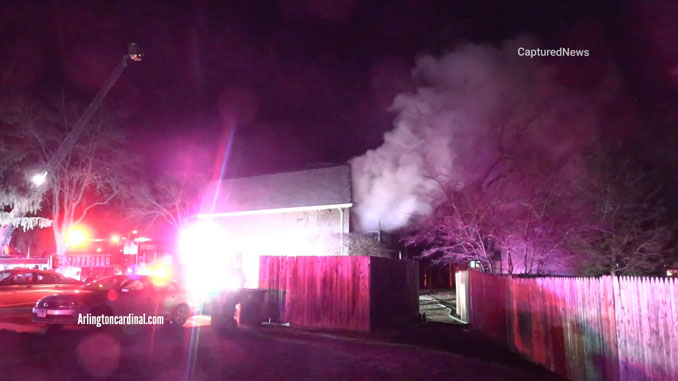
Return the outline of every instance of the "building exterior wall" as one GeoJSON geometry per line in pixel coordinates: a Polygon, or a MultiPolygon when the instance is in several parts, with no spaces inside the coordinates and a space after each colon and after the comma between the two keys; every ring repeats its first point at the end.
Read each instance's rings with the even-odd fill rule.
{"type": "Polygon", "coordinates": [[[257,285],[259,261],[259,256],[334,256],[347,254],[342,248],[342,241],[349,231],[349,208],[344,208],[340,214],[339,209],[330,209],[273,213],[216,217],[212,220],[219,224],[227,232],[229,241],[233,245],[227,249],[235,253],[240,253],[242,257],[242,266],[246,276],[246,286],[253,287],[257,285]]]}

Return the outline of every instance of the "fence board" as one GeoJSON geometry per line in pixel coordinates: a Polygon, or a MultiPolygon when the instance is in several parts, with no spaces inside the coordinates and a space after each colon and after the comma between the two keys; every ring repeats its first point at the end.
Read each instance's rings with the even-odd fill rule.
{"type": "Polygon", "coordinates": [[[470,270],[468,277],[468,314],[472,326],[527,358],[567,378],[577,380],[678,380],[678,281],[674,279],[639,277],[572,278],[566,277],[516,278],[489,275],[470,270]]]}
{"type": "Polygon", "coordinates": [[[462,321],[467,322],[469,321],[468,310],[468,271],[459,271],[455,273],[455,278],[456,310],[457,314],[462,321]]]}

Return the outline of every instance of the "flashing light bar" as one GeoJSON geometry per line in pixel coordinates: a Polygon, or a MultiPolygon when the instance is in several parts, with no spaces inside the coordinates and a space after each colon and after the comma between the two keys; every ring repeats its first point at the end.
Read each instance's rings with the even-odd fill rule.
{"type": "Polygon", "coordinates": [[[232,212],[214,213],[205,213],[196,215],[197,218],[231,217],[238,216],[254,215],[276,213],[295,212],[319,210],[336,209],[341,209],[353,207],[353,203],[347,203],[345,204],[340,204],[322,205],[314,206],[294,207],[286,208],[268,209],[245,211],[232,212]]]}

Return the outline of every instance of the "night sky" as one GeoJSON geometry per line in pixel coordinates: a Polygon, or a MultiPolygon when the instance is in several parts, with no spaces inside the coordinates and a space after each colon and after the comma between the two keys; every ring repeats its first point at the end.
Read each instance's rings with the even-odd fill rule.
{"type": "Polygon", "coordinates": [[[638,121],[647,128],[640,133],[642,150],[648,160],[658,163],[675,162],[677,93],[678,83],[678,3],[637,1],[566,2],[554,1],[468,1],[407,0],[385,1],[327,0],[253,1],[211,1],[161,2],[23,1],[3,5],[0,15],[0,92],[41,97],[62,92],[82,102],[88,102],[120,59],[131,40],[146,48],[146,60],[127,69],[106,100],[106,107],[124,111],[132,135],[131,152],[142,155],[147,171],[158,172],[176,165],[177,153],[207,153],[210,169],[216,165],[214,152],[224,147],[232,135],[232,147],[226,176],[241,176],[343,162],[381,144],[384,133],[392,128],[394,113],[387,111],[395,95],[413,88],[410,72],[418,54],[441,54],[467,42],[495,44],[523,33],[534,36],[546,46],[591,49],[592,58],[567,66],[562,78],[583,85],[594,75],[597,63],[612,62],[624,83],[623,89],[638,121]]]}

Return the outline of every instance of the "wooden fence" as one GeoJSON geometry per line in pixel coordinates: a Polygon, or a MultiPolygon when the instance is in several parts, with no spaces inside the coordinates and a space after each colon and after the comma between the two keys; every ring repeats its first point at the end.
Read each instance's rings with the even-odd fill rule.
{"type": "Polygon", "coordinates": [[[580,380],[678,380],[678,280],[663,278],[631,277],[572,278],[568,277],[518,278],[488,275],[476,271],[470,271],[468,276],[469,316],[472,326],[506,345],[523,356],[569,379],[580,380]]]}
{"type": "Polygon", "coordinates": [[[408,260],[396,260],[363,256],[324,256],[320,257],[298,256],[281,257],[261,256],[260,260],[259,277],[259,289],[280,290],[282,310],[281,320],[298,326],[331,329],[366,331],[416,321],[418,317],[418,269],[416,261],[408,260]]]}
{"type": "Polygon", "coordinates": [[[460,320],[464,322],[469,322],[468,313],[468,271],[457,271],[455,274],[455,280],[456,308],[456,312],[460,320]]]}

